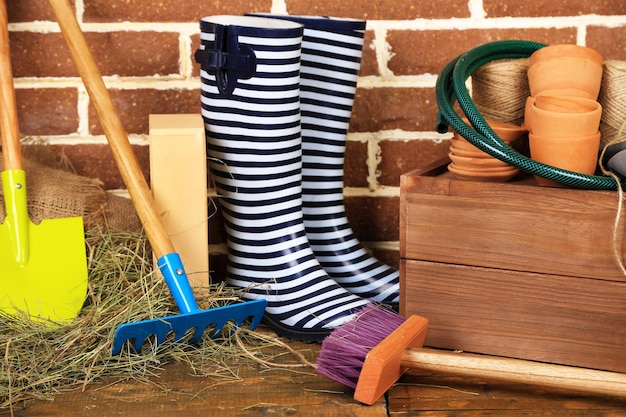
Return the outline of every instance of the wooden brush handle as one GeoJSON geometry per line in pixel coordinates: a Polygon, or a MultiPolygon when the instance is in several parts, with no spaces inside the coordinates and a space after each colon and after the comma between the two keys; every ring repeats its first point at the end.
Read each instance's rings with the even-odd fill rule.
{"type": "Polygon", "coordinates": [[[92,101],[112,151],[119,170],[143,225],[154,252],[157,258],[175,251],[173,245],[156,208],[152,195],[134,154],[126,133],[104,83],[74,14],[67,0],[49,0],[84,84],[92,101]]]}
{"type": "Polygon", "coordinates": [[[17,169],[23,168],[20,144],[18,120],[13,78],[10,55],[8,28],[8,17],[6,4],[5,0],[0,0],[0,7],[0,100],[0,126],[2,137],[2,150],[4,170],[17,169]]]}
{"type": "Polygon", "coordinates": [[[626,375],[620,373],[595,370],[506,358],[423,349],[405,349],[400,365],[410,368],[457,375],[486,378],[503,381],[529,384],[601,395],[621,397],[626,397],[626,375]]]}

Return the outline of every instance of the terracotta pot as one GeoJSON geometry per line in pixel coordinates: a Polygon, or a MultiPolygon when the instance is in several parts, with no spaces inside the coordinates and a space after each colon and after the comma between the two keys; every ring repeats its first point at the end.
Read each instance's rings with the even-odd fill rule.
{"type": "Polygon", "coordinates": [[[451,152],[449,154],[450,159],[457,167],[470,170],[489,170],[502,169],[504,168],[509,169],[512,167],[504,162],[496,158],[476,158],[459,156],[451,152]]]}
{"type": "Polygon", "coordinates": [[[468,180],[490,182],[505,182],[511,180],[514,176],[518,174],[520,170],[514,167],[508,167],[507,169],[489,170],[469,170],[461,168],[455,165],[455,163],[451,163],[448,165],[448,169],[457,179],[464,180],[468,180]]]}
{"type": "Polygon", "coordinates": [[[455,165],[462,168],[475,169],[500,168],[506,167],[510,169],[510,165],[496,158],[491,157],[487,158],[477,157],[469,157],[457,154],[452,151],[448,155],[451,161],[455,163],[455,165]]]}
{"type": "MultiPolygon", "coordinates": [[[[515,168],[484,152],[469,142],[456,131],[451,141],[450,152],[449,156],[452,162],[448,167],[448,170],[459,179],[465,180],[488,181],[492,182],[495,181],[501,182],[508,181],[519,172],[519,169],[515,168]]],[[[522,127],[513,124],[490,120],[486,121],[499,138],[508,145],[522,136],[526,133],[526,129],[522,127]]],[[[464,118],[465,123],[468,123],[468,119],[464,118]]]]}
{"type": "MultiPolygon", "coordinates": [[[[501,140],[507,143],[510,143],[518,139],[527,132],[525,127],[509,123],[486,119],[486,121],[491,128],[497,135],[501,140]]],[[[463,117],[462,120],[467,124],[469,124],[469,120],[463,117]]],[[[465,140],[461,135],[455,134],[459,138],[465,140]]]]}
{"type": "MultiPolygon", "coordinates": [[[[452,144],[449,148],[450,153],[463,157],[471,158],[475,158],[490,159],[494,157],[486,153],[475,147],[472,149],[465,149],[462,147],[458,147],[453,144],[460,142],[456,139],[451,139],[452,144]]],[[[472,144],[467,143],[468,147],[470,145],[472,144]]]]}
{"type": "Polygon", "coordinates": [[[529,132],[533,131],[532,130],[532,118],[531,109],[534,103],[536,97],[528,96],[525,103],[524,116],[524,120],[523,127],[529,132]]]}
{"type": "Polygon", "coordinates": [[[584,97],[596,100],[600,89],[602,78],[602,56],[592,48],[576,45],[569,45],[562,44],[547,46],[536,51],[529,58],[528,78],[531,96],[537,97],[542,94],[574,96],[584,97]]]}
{"type": "Polygon", "coordinates": [[[555,138],[565,138],[579,136],[589,136],[594,134],[598,131],[602,113],[602,106],[594,100],[581,97],[558,97],[541,95],[537,97],[529,99],[529,107],[530,121],[524,123],[530,123],[530,131],[536,135],[555,138]]]}
{"type": "MultiPolygon", "coordinates": [[[[590,135],[565,138],[554,138],[544,137],[530,132],[529,139],[530,154],[532,159],[555,167],[569,170],[575,172],[591,175],[595,173],[597,164],[600,141],[600,132],[590,135]]],[[[564,185],[536,176],[536,180],[539,185],[546,186],[562,186],[564,185]]]]}
{"type": "Polygon", "coordinates": [[[534,51],[529,58],[529,66],[536,64],[538,62],[550,59],[565,57],[575,57],[587,59],[597,64],[602,65],[603,61],[602,55],[594,49],[589,47],[572,44],[555,44],[549,45],[534,51]]]}

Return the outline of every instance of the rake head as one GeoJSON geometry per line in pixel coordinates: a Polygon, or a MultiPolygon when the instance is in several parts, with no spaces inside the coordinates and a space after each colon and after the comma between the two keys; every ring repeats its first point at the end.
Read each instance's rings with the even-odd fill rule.
{"type": "Polygon", "coordinates": [[[169,337],[176,343],[188,337],[187,343],[195,344],[207,331],[211,331],[209,337],[214,338],[220,335],[225,325],[229,322],[233,323],[236,327],[241,327],[247,319],[251,321],[249,327],[252,331],[260,324],[267,303],[265,298],[251,301],[219,307],[207,310],[199,310],[172,316],[124,324],[118,327],[113,341],[112,354],[119,355],[125,343],[129,342],[135,351],[139,352],[146,341],[150,338],[150,342],[156,346],[160,345],[169,337]]]}

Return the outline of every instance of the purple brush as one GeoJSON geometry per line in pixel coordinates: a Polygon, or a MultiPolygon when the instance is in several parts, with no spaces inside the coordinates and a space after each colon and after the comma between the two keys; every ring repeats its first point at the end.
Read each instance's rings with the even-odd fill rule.
{"type": "Polygon", "coordinates": [[[409,369],[418,369],[460,375],[488,378],[512,382],[533,384],[588,393],[626,397],[626,374],[592,370],[513,359],[422,349],[428,325],[428,319],[414,315],[406,319],[396,313],[378,306],[368,305],[358,312],[353,320],[336,329],[324,340],[317,362],[317,372],[335,381],[355,389],[354,397],[357,401],[370,405],[374,403],[409,369]]]}

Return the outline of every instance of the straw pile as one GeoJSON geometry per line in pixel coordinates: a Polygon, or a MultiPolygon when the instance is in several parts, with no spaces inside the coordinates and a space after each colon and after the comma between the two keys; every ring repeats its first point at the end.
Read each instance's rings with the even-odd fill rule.
{"type": "MultiPolygon", "coordinates": [[[[90,285],[86,303],[78,319],[70,325],[58,328],[38,324],[25,318],[0,316],[0,350],[3,356],[0,368],[0,407],[12,407],[18,402],[30,399],[50,399],[53,394],[83,387],[98,378],[112,376],[121,379],[143,379],[156,374],[163,364],[173,360],[187,362],[195,372],[219,376],[214,364],[223,362],[225,356],[236,357],[242,352],[231,340],[203,338],[201,344],[193,347],[180,343],[165,343],[157,348],[144,347],[142,354],[131,353],[128,348],[119,356],[111,356],[111,343],[116,329],[121,324],[179,313],[162,278],[152,271],[152,255],[143,233],[127,232],[90,233],[87,238],[90,285]]],[[[230,303],[238,299],[235,293],[221,286],[214,286],[198,299],[200,304],[211,307],[230,303]]]]}

